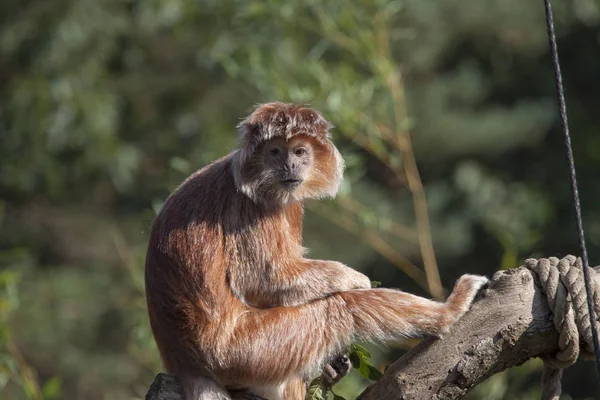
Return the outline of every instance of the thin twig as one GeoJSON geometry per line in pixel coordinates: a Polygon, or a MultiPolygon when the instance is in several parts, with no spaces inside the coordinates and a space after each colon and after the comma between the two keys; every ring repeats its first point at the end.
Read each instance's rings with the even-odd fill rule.
{"type": "Polygon", "coordinates": [[[135,267],[137,264],[136,259],[127,242],[120,228],[115,225],[111,230],[111,235],[118,256],[123,266],[129,274],[135,286],[139,293],[144,294],[145,292],[145,288],[143,280],[140,278],[140,274],[136,271],[135,267]]]}
{"type": "MultiPolygon", "coordinates": [[[[389,221],[387,225],[383,226],[378,225],[378,228],[391,234],[412,244],[418,244],[418,239],[417,234],[414,229],[411,228],[393,221],[389,221]]],[[[356,215],[361,215],[367,207],[349,196],[338,196],[336,199],[336,203],[346,210],[356,215]]]]}
{"type": "Polygon", "coordinates": [[[378,63],[373,64],[374,68],[383,76],[390,94],[394,103],[394,112],[396,128],[399,132],[395,147],[401,152],[408,185],[413,197],[413,203],[421,253],[430,293],[438,299],[442,299],[444,295],[432,241],[426,197],[413,150],[410,131],[405,125],[407,118],[407,112],[405,100],[405,92],[400,73],[394,64],[390,48],[389,30],[387,16],[380,13],[375,19],[377,28],[378,52],[381,58],[378,63]]]}
{"type": "Polygon", "coordinates": [[[9,354],[10,354],[15,362],[24,381],[24,385],[28,389],[31,400],[42,400],[43,398],[42,392],[33,370],[27,362],[14,341],[9,338],[5,344],[9,354]]]}
{"type": "MultiPolygon", "coordinates": [[[[370,144],[371,138],[353,134],[352,139],[386,165],[390,167],[398,177],[405,177],[412,195],[417,231],[418,240],[425,271],[428,289],[431,295],[441,300],[444,295],[432,241],[426,197],[414,155],[410,134],[406,126],[407,114],[403,82],[397,69],[394,64],[390,48],[389,27],[387,14],[381,13],[376,16],[375,20],[377,47],[377,61],[369,60],[371,68],[382,77],[394,103],[394,111],[395,127],[398,133],[394,134],[392,130],[377,129],[380,137],[399,151],[402,157],[404,168],[395,167],[391,162],[391,154],[379,151],[370,144]]],[[[316,12],[325,37],[356,56],[358,48],[356,40],[337,29],[333,21],[324,19],[327,14],[316,12]]],[[[364,55],[360,54],[361,61],[365,60],[364,55]]]]}

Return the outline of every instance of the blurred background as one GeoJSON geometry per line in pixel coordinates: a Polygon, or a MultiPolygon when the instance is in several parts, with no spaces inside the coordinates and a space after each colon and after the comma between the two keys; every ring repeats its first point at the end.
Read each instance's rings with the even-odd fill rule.
{"type": "MultiPolygon", "coordinates": [[[[236,125],[256,103],[277,100],[310,103],[335,124],[333,135],[348,165],[342,192],[335,201],[308,202],[304,238],[314,257],[340,260],[368,274],[372,279],[425,296],[438,297],[464,272],[492,275],[496,270],[517,267],[527,257],[560,256],[578,251],[568,179],[557,114],[542,2],[510,0],[354,0],[1,0],[0,5],[0,399],[142,399],[160,366],[145,312],[143,266],[149,228],[164,199],[190,173],[236,148],[236,125]]],[[[591,263],[599,263],[600,245],[600,0],[554,1],[554,8],[591,263]]],[[[539,399],[540,360],[532,360],[523,366],[497,375],[480,386],[469,399],[539,399]]],[[[592,362],[580,362],[565,372],[565,399],[599,398],[597,379],[592,362]]],[[[415,343],[410,342],[391,349],[371,347],[375,364],[382,368],[415,343]]],[[[352,399],[369,383],[354,371],[335,392],[352,399]]]]}

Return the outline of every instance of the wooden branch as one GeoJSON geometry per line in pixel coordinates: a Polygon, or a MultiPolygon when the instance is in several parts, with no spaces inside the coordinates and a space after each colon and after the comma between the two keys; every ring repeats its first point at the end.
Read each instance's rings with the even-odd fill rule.
{"type": "MultiPolygon", "coordinates": [[[[522,267],[512,270],[496,272],[489,287],[483,291],[468,313],[452,327],[451,331],[443,339],[427,338],[388,368],[382,378],[363,392],[358,399],[363,400],[385,399],[420,400],[430,399],[441,400],[460,399],[485,379],[508,368],[519,365],[532,358],[556,353],[558,349],[558,335],[554,328],[545,295],[528,269],[522,267]]],[[[159,373],[145,400],[181,400],[177,383],[173,377],[159,373]]],[[[596,279],[600,281],[600,269],[596,267],[596,279]]],[[[251,397],[247,400],[257,400],[251,397]]]]}
{"type": "MultiPolygon", "coordinates": [[[[428,399],[443,400],[460,399],[477,385],[489,377],[508,368],[519,365],[532,358],[556,353],[558,349],[558,333],[555,331],[545,295],[528,269],[521,267],[516,269],[496,272],[489,287],[483,292],[467,314],[452,327],[451,332],[442,339],[428,338],[390,366],[379,381],[365,390],[359,400],[385,399],[420,400],[428,399]]],[[[600,281],[600,270],[596,267],[596,279],[600,281]]]]}

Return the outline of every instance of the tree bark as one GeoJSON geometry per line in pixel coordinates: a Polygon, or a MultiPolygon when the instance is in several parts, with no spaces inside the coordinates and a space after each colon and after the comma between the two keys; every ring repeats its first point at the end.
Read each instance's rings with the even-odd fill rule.
{"type": "MultiPolygon", "coordinates": [[[[359,396],[360,400],[388,399],[419,400],[431,399],[440,400],[460,399],[477,385],[489,377],[510,367],[519,365],[532,358],[556,353],[558,349],[558,335],[553,325],[552,316],[544,294],[529,270],[524,267],[511,270],[496,272],[489,287],[482,292],[468,313],[453,326],[450,332],[441,339],[427,338],[388,368],[380,380],[369,387],[359,396]]],[[[159,374],[145,400],[180,400],[176,380],[163,374],[159,374]]],[[[600,269],[596,267],[596,279],[600,282],[600,269]]]]}

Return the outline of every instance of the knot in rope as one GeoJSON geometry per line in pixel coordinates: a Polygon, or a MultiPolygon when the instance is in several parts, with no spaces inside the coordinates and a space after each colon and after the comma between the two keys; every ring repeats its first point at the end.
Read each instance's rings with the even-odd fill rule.
{"type": "MultiPolygon", "coordinates": [[[[569,255],[560,260],[554,257],[538,259],[526,259],[526,267],[536,274],[539,280],[547,299],[548,305],[553,315],[553,323],[559,335],[559,352],[545,360],[555,368],[565,368],[575,363],[581,351],[581,356],[587,358],[594,356],[594,346],[587,303],[587,296],[584,281],[582,259],[569,255]],[[581,346],[579,340],[583,340],[581,346]]],[[[590,282],[593,295],[593,302],[596,315],[600,315],[600,292],[595,272],[590,267],[590,282]]],[[[600,330],[600,323],[595,321],[597,329],[600,330]]]]}

